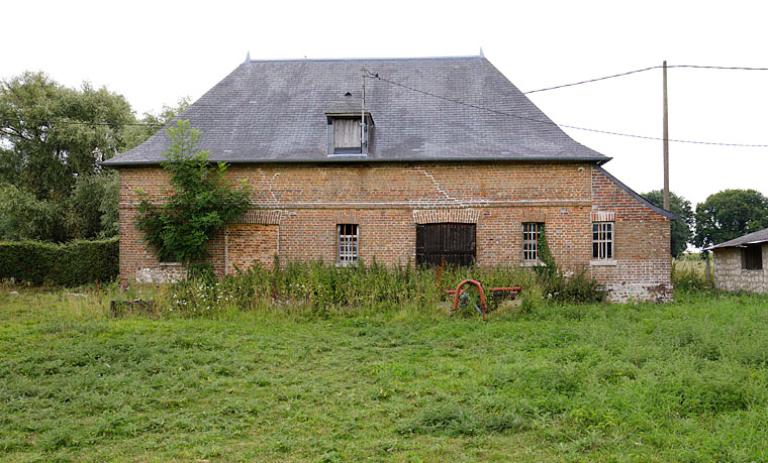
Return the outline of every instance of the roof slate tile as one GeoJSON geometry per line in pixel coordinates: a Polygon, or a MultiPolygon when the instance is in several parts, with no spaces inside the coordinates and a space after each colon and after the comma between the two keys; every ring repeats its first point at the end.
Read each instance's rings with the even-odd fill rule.
{"type": "MultiPolygon", "coordinates": [[[[390,80],[437,95],[513,114],[519,117],[507,116],[446,101],[371,78],[366,79],[366,108],[375,122],[375,135],[366,162],[437,161],[572,161],[607,162],[609,158],[574,141],[555,124],[483,56],[471,57],[437,58],[256,61],[248,61],[242,64],[193,104],[179,117],[190,120],[192,126],[201,130],[200,148],[210,151],[210,160],[237,163],[298,162],[340,162],[343,158],[328,156],[326,112],[338,109],[339,103],[357,109],[361,102],[363,68],[390,80]]],[[[144,143],[105,162],[106,166],[125,166],[160,163],[169,143],[163,131],[159,131],[144,143]]],[[[358,155],[350,161],[362,162],[358,155]]]]}

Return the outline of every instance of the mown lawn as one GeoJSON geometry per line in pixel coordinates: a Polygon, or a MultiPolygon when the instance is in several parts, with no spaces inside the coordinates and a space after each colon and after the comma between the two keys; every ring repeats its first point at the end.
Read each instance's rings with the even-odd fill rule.
{"type": "Polygon", "coordinates": [[[451,461],[768,461],[768,298],[741,296],[679,296],[675,304],[655,305],[541,307],[526,315],[511,313],[486,321],[398,311],[317,318],[257,313],[233,314],[216,319],[108,319],[101,296],[24,290],[14,296],[7,287],[0,290],[0,461],[228,461],[451,461]]]}

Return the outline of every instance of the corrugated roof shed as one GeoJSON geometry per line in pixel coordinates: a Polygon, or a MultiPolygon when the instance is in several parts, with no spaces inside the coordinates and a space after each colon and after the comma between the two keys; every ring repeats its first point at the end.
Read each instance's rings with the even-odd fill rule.
{"type": "MultiPolygon", "coordinates": [[[[366,109],[375,121],[375,134],[367,157],[353,156],[348,160],[356,162],[415,161],[568,161],[607,162],[609,158],[574,141],[555,124],[483,56],[442,58],[246,61],[204,95],[180,116],[202,131],[200,148],[210,151],[210,160],[237,163],[296,162],[341,162],[343,158],[328,156],[327,113],[342,107],[358,110],[362,93],[362,67],[389,80],[440,96],[512,114],[512,117],[443,100],[372,78],[366,79],[366,109]]],[[[109,166],[159,164],[169,143],[161,130],[143,144],[104,163],[109,166]]]]}
{"type": "Polygon", "coordinates": [[[704,249],[707,250],[730,247],[743,247],[749,244],[756,244],[768,242],[768,228],[754,232],[744,235],[738,238],[706,248],[704,249]]]}

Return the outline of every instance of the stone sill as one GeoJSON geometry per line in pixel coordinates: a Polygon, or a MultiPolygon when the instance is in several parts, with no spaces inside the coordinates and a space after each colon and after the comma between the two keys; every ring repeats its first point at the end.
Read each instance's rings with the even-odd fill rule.
{"type": "Polygon", "coordinates": [[[178,262],[160,262],[158,267],[165,268],[178,268],[182,267],[183,264],[178,262]]]}
{"type": "Polygon", "coordinates": [[[542,267],[546,266],[546,264],[542,262],[537,260],[538,261],[522,261],[519,266],[522,267],[542,267]]]}
{"type": "Polygon", "coordinates": [[[590,262],[590,266],[596,267],[600,267],[604,266],[609,267],[613,267],[617,266],[617,261],[614,259],[601,259],[597,260],[591,260],[590,262]]]}
{"type": "Polygon", "coordinates": [[[335,267],[340,268],[353,267],[357,267],[360,263],[356,261],[357,262],[337,262],[335,263],[335,267]]]}

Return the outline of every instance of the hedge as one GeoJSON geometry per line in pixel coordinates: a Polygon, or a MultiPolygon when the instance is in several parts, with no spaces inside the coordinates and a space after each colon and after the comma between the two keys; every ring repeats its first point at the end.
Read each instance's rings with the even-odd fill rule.
{"type": "Polygon", "coordinates": [[[89,241],[74,241],[63,244],[57,244],[35,241],[0,242],[0,280],[12,279],[37,285],[46,284],[72,286],[95,282],[107,282],[115,279],[118,274],[118,238],[89,241]]]}

